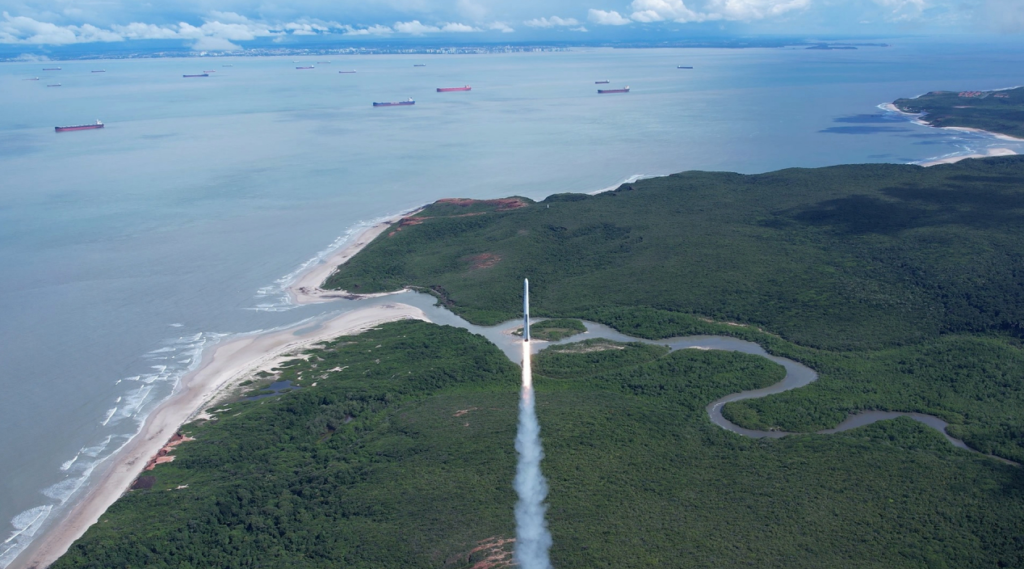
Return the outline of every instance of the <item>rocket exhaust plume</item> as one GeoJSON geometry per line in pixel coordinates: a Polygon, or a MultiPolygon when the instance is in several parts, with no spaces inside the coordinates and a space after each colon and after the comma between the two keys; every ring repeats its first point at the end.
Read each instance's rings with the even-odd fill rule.
{"type": "Polygon", "coordinates": [[[540,469],[543,452],[539,435],[540,427],[536,416],[532,378],[529,327],[528,281],[524,281],[524,314],[522,382],[518,429],[515,445],[519,458],[514,485],[519,499],[515,509],[517,539],[513,558],[522,569],[551,569],[548,551],[553,543],[544,518],[546,507],[544,502],[547,492],[547,485],[540,469]]]}

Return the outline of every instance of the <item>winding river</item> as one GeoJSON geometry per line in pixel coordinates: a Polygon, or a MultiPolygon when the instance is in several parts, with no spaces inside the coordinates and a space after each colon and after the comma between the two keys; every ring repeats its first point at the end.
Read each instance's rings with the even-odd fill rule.
{"type": "MultiPolygon", "coordinates": [[[[727,420],[722,414],[722,407],[729,402],[765,397],[805,386],[817,380],[818,376],[815,371],[793,360],[770,355],[758,344],[725,336],[690,336],[653,340],[631,337],[602,324],[583,321],[588,331],[556,342],[535,342],[531,353],[536,353],[545,347],[596,338],[620,342],[638,342],[667,346],[672,350],[693,349],[734,351],[764,357],[784,367],[787,373],[782,381],[768,387],[734,393],[711,402],[706,407],[710,420],[723,429],[752,438],[779,438],[796,433],[781,431],[763,431],[743,428],[727,420]]],[[[428,294],[405,292],[379,299],[381,304],[397,301],[415,306],[423,310],[433,323],[462,328],[485,337],[497,346],[515,363],[521,358],[521,339],[511,333],[522,325],[520,320],[510,320],[494,326],[479,326],[471,324],[444,308],[435,305],[436,299],[428,294]]],[[[973,452],[979,452],[946,433],[947,423],[940,418],[926,414],[907,412],[867,411],[850,415],[835,428],[819,431],[818,434],[832,434],[903,416],[919,422],[938,431],[954,446],[973,452]]],[[[1005,463],[1017,464],[998,457],[986,455],[1005,463]]],[[[539,318],[530,320],[537,323],[545,319],[539,318]]]]}

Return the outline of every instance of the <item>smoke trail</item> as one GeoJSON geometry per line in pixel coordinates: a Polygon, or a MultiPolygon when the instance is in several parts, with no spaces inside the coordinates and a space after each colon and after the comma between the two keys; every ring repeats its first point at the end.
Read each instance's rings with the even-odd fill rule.
{"type": "Polygon", "coordinates": [[[544,518],[546,506],[543,502],[547,494],[547,484],[541,473],[540,465],[543,455],[539,434],[540,429],[535,410],[529,342],[523,341],[523,372],[518,431],[515,447],[520,457],[514,484],[519,500],[515,508],[517,535],[514,556],[515,560],[522,569],[551,569],[548,551],[553,543],[544,518]]]}

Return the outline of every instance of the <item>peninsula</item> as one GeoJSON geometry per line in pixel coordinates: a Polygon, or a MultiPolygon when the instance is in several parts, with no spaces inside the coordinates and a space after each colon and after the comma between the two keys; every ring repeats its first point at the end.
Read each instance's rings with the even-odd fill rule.
{"type": "MultiPolygon", "coordinates": [[[[343,263],[322,286],[342,294],[386,293],[411,288],[432,293],[442,305],[478,324],[497,324],[519,316],[521,277],[529,276],[535,316],[596,321],[639,339],[710,333],[741,338],[814,369],[820,379],[796,390],[726,405],[723,413],[742,427],[803,433],[828,429],[859,410],[917,411],[944,418],[952,434],[975,449],[1019,462],[1024,459],[1024,385],[1024,295],[1019,267],[1024,266],[1024,157],[1012,156],[929,167],[879,164],[784,170],[757,175],[690,172],[632,183],[598,195],[558,194],[545,199],[443,200],[394,222],[343,263]]],[[[557,567],[741,566],[789,568],[1018,566],[1024,564],[1024,492],[1019,468],[954,447],[936,431],[903,417],[832,435],[794,435],[772,440],[741,437],[709,422],[705,405],[728,394],[773,385],[786,372],[760,355],[587,339],[544,349],[533,362],[544,448],[553,562],[557,567]]],[[[518,369],[493,343],[457,328],[406,319],[310,346],[267,369],[247,393],[215,403],[206,416],[180,429],[191,440],[173,448],[176,460],[155,465],[145,482],[117,501],[53,567],[202,566],[509,568],[515,498],[512,488],[518,369]],[[271,381],[288,389],[260,390],[271,381]]],[[[576,322],[551,322],[551,332],[576,332],[576,322]]]]}
{"type": "Polygon", "coordinates": [[[1010,89],[991,91],[934,91],[918,97],[897,99],[893,104],[895,108],[903,112],[922,115],[921,120],[932,126],[946,128],[959,128],[984,131],[1017,139],[1024,139],[1024,86],[1010,89]]]}

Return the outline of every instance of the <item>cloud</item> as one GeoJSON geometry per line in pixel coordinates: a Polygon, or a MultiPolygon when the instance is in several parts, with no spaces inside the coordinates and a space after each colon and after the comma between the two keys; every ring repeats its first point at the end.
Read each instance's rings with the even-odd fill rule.
{"type": "Polygon", "coordinates": [[[623,25],[631,23],[631,21],[615,11],[607,11],[596,9],[590,9],[588,13],[588,20],[596,24],[603,25],[623,25]]]}
{"type": "Polygon", "coordinates": [[[398,22],[392,27],[396,32],[417,35],[422,35],[428,33],[436,33],[441,31],[439,27],[424,25],[418,20],[414,20],[409,22],[398,22]]]}
{"type": "Polygon", "coordinates": [[[179,37],[176,30],[151,24],[147,24],[137,22],[122,26],[112,26],[112,30],[127,40],[171,39],[175,39],[179,37]]]}
{"type": "Polygon", "coordinates": [[[480,30],[471,26],[459,23],[445,23],[441,28],[441,32],[455,32],[459,33],[472,32],[476,32],[480,31],[480,30]]]}
{"type": "Polygon", "coordinates": [[[525,21],[524,24],[530,27],[545,28],[550,28],[558,26],[578,26],[579,22],[573,18],[568,18],[564,19],[557,16],[553,16],[550,18],[543,17],[525,21]]]}
{"type": "Polygon", "coordinates": [[[367,28],[356,29],[350,26],[342,26],[345,35],[375,35],[373,36],[387,35],[395,32],[393,29],[387,26],[378,25],[374,25],[367,28]]]}
{"type": "Polygon", "coordinates": [[[571,31],[580,32],[588,32],[588,29],[584,26],[581,26],[577,27],[571,28],[571,31]]]}
{"type": "Polygon", "coordinates": [[[506,24],[502,22],[492,22],[488,27],[489,30],[495,30],[500,31],[503,33],[511,33],[515,31],[515,30],[506,24]]]}
{"type": "Polygon", "coordinates": [[[443,32],[452,33],[479,32],[480,29],[465,24],[454,22],[442,23],[437,26],[426,25],[417,20],[406,22],[397,22],[392,28],[396,32],[414,35],[422,35],[430,33],[439,33],[443,32]]]}
{"type": "MultiPolygon", "coordinates": [[[[670,21],[682,23],[724,20],[739,21],[751,21],[780,16],[788,12],[809,7],[812,0],[704,0],[699,7],[693,8],[686,5],[683,0],[633,0],[629,7],[634,11],[629,15],[632,20],[645,23],[665,21],[670,21]]],[[[923,2],[925,0],[875,0],[879,2],[898,3],[902,4],[923,2]]]]}

